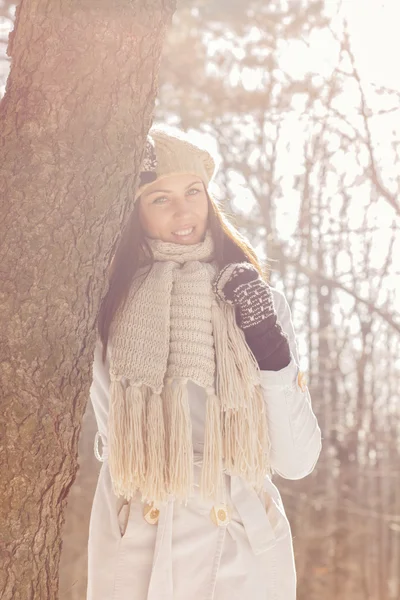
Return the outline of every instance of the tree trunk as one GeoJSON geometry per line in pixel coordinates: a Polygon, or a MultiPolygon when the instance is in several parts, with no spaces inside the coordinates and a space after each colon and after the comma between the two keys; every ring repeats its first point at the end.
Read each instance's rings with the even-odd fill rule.
{"type": "Polygon", "coordinates": [[[1,422],[0,522],[1,556],[0,596],[4,600],[57,599],[61,536],[68,492],[76,476],[78,443],[82,419],[88,399],[95,339],[95,324],[100,301],[106,290],[106,271],[119,235],[133,207],[136,174],[142,158],[144,141],[151,124],[157,88],[157,79],[163,39],[175,7],[175,0],[21,0],[8,50],[12,63],[5,95],[0,104],[1,186],[3,215],[0,226],[1,313],[0,356],[1,422]]]}

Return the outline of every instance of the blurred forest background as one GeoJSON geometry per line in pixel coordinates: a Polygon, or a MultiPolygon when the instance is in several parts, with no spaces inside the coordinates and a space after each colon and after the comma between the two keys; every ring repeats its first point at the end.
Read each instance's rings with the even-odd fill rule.
{"type": "MultiPolygon", "coordinates": [[[[179,3],[164,49],[155,119],[202,132],[203,141],[215,137],[221,164],[215,191],[238,226],[257,248],[261,258],[272,259],[271,282],[288,296],[297,332],[302,367],[307,373],[313,403],[323,434],[323,452],[314,473],[302,481],[277,479],[293,530],[297,567],[299,600],[398,600],[400,596],[400,275],[400,86],[398,25],[400,13],[399,0],[320,0],[186,0],[179,3]]],[[[96,425],[89,401],[80,441],[80,470],[69,497],[60,576],[60,599],[84,600],[86,591],[86,548],[91,504],[100,466],[92,453],[96,425]]],[[[0,0],[0,96],[4,93],[9,64],[6,52],[8,32],[13,28],[14,2],[0,0]]]]}

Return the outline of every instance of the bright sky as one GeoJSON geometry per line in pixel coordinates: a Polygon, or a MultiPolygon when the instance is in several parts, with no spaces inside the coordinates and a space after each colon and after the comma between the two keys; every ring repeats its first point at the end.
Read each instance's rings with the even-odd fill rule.
{"type": "MultiPolygon", "coordinates": [[[[280,64],[282,71],[301,81],[307,73],[315,73],[316,84],[322,78],[329,78],[334,68],[338,65],[339,45],[334,33],[340,37],[340,31],[346,18],[357,69],[361,78],[370,108],[374,109],[375,86],[384,86],[400,92],[400,70],[397,57],[400,57],[400,37],[398,30],[400,19],[400,0],[325,0],[325,10],[331,18],[331,29],[314,30],[307,40],[279,40],[280,64]]],[[[382,173],[387,174],[386,183],[390,187],[399,176],[399,165],[395,164],[389,131],[400,128],[400,111],[371,121],[371,128],[381,164],[382,173]]],[[[293,164],[301,164],[301,156],[295,157],[294,152],[298,143],[298,152],[302,152],[301,145],[304,139],[306,125],[304,121],[300,122],[296,110],[301,114],[306,97],[299,94],[292,99],[293,113],[287,116],[285,128],[289,133],[292,154],[286,158],[293,172],[293,164]]],[[[260,83],[260,71],[241,68],[240,64],[231,71],[230,80],[233,85],[242,85],[249,90],[256,89],[260,83]]],[[[358,103],[358,91],[353,81],[348,81],[347,87],[336,101],[336,107],[351,118],[355,116],[352,110],[358,103]]],[[[232,188],[239,190],[235,204],[238,209],[246,212],[254,207],[254,201],[241,177],[232,174],[232,188]]],[[[210,54],[223,48],[229,53],[244,52],[230,38],[209,43],[208,50],[210,54]]],[[[282,231],[285,238],[289,238],[296,223],[296,211],[291,210],[283,215],[286,231],[282,231]]],[[[291,196],[296,194],[288,188],[286,199],[289,205],[293,206],[291,196]]],[[[348,156],[342,156],[342,163],[351,174],[351,164],[347,164],[348,156]]],[[[261,33],[255,26],[251,33],[254,42],[261,33]]],[[[393,106],[394,100],[387,97],[387,107],[393,106]]],[[[383,97],[379,95],[379,108],[383,108],[383,97]]],[[[331,142],[340,145],[340,138],[331,142]]],[[[335,159],[340,161],[340,152],[335,159]]],[[[286,169],[285,160],[281,161],[286,169]]],[[[283,130],[281,138],[285,138],[283,130]]]]}
{"type": "Polygon", "coordinates": [[[400,46],[399,26],[400,18],[400,0],[343,0],[343,10],[347,17],[351,28],[352,39],[360,68],[366,79],[379,85],[387,86],[400,91],[400,70],[399,66],[400,46]]]}
{"type": "MultiPolygon", "coordinates": [[[[399,34],[400,6],[400,0],[342,0],[339,15],[337,10],[340,0],[326,0],[326,11],[332,18],[332,30],[338,30],[344,17],[348,20],[349,30],[351,41],[360,72],[366,82],[391,87],[400,91],[400,70],[398,66],[398,58],[400,54],[400,38],[399,34]]],[[[309,48],[302,41],[296,41],[281,45],[287,49],[282,54],[282,67],[300,77],[306,70],[328,76],[332,68],[336,64],[337,52],[337,44],[329,30],[321,31],[315,30],[310,39],[311,43],[309,48]]]]}
{"type": "MultiPolygon", "coordinates": [[[[343,16],[347,19],[353,52],[370,108],[374,109],[374,86],[384,86],[400,92],[400,70],[398,60],[400,56],[400,36],[398,32],[400,20],[400,0],[343,0],[338,14],[339,0],[326,0],[327,11],[332,15],[331,27],[334,32],[343,26],[343,16]]],[[[331,31],[326,29],[313,31],[307,40],[280,41],[280,68],[294,78],[301,80],[307,72],[316,74],[316,78],[328,78],[338,63],[338,43],[331,31]]],[[[282,130],[281,174],[292,173],[294,165],[301,164],[306,124],[306,117],[302,120],[298,117],[303,111],[305,96],[299,94],[293,98],[293,112],[286,115],[282,130]],[[285,153],[289,137],[290,149],[285,153]]],[[[388,187],[395,184],[395,179],[400,176],[399,163],[395,158],[391,142],[392,131],[396,129],[400,134],[400,107],[397,112],[371,120],[370,124],[378,159],[388,187]]],[[[291,177],[284,184],[287,188],[283,203],[289,208],[281,213],[280,231],[284,239],[289,239],[297,223],[296,205],[301,201],[291,184],[291,177]]],[[[349,80],[335,106],[351,120],[356,117],[353,108],[359,104],[358,88],[349,80]]],[[[243,185],[235,203],[237,208],[247,212],[254,204],[246,188],[246,183],[237,178],[235,185],[243,185]]],[[[335,157],[338,166],[348,174],[351,182],[353,169],[359,168],[356,158],[338,152],[335,157]]],[[[242,74],[233,74],[248,89],[257,88],[259,75],[249,72],[242,74]]],[[[332,138],[332,147],[340,147],[340,137],[332,138]]],[[[387,107],[393,106],[395,101],[387,96],[387,107]]],[[[357,215],[365,214],[362,201],[357,215]]],[[[365,198],[365,190],[360,188],[360,201],[365,198]]],[[[379,96],[379,109],[383,106],[383,96],[379,96]]],[[[393,212],[385,207],[388,216],[393,212]]],[[[382,220],[389,218],[382,214],[382,220]]]]}

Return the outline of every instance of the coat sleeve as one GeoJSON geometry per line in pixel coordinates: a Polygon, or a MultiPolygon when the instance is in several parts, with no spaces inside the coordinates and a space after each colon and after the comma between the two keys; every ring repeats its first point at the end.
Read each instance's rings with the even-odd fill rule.
{"type": "Polygon", "coordinates": [[[109,406],[109,389],[110,385],[109,364],[109,350],[107,353],[105,363],[102,362],[102,344],[98,336],[96,343],[94,353],[94,357],[92,369],[93,376],[90,391],[90,398],[94,411],[99,431],[105,444],[107,440],[107,426],[109,406]]]}
{"type": "Polygon", "coordinates": [[[284,294],[272,287],[275,307],[283,331],[288,335],[291,353],[291,360],[289,364],[279,371],[261,371],[261,384],[266,405],[271,445],[271,465],[272,471],[287,479],[300,479],[308,475],[313,471],[321,451],[321,431],[312,408],[310,395],[307,385],[299,380],[300,371],[297,345],[289,305],[284,294]]]}

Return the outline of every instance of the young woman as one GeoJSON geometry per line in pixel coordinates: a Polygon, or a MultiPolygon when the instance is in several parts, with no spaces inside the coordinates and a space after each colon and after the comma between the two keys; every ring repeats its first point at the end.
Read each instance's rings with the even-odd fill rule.
{"type": "Polygon", "coordinates": [[[94,357],[91,397],[98,425],[94,451],[102,465],[92,507],[88,547],[88,600],[295,600],[296,580],[291,532],[278,490],[270,479],[273,472],[291,480],[304,477],[312,471],[321,450],[321,433],[312,410],[308,389],[301,372],[289,306],[283,294],[268,285],[253,249],[228,221],[206,189],[216,169],[212,156],[180,133],[154,128],[149,136],[133,213],[114,256],[108,286],[98,317],[99,334],[94,357]],[[101,455],[96,444],[101,436],[101,455]]]}

